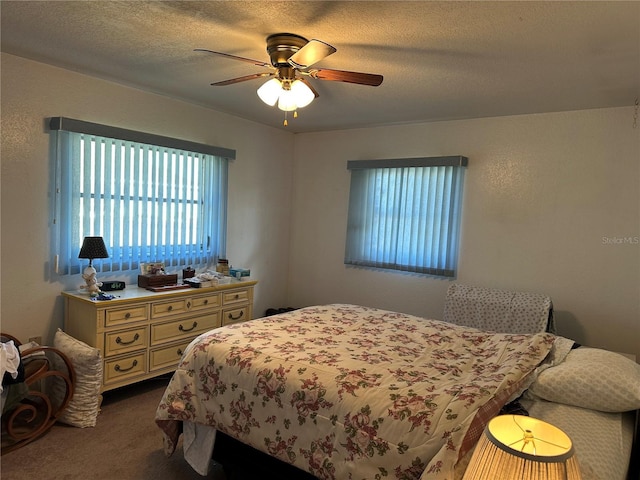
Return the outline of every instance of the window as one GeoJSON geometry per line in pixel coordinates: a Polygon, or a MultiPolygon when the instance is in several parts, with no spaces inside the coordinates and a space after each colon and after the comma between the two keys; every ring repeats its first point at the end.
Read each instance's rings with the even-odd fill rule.
{"type": "Polygon", "coordinates": [[[467,157],[452,156],[390,160],[348,161],[348,168],[351,172],[351,181],[345,259],[345,264],[396,270],[450,277],[455,276],[456,269],[463,177],[463,173],[468,161],[467,157]]]}
{"type": "Polygon", "coordinates": [[[141,262],[163,262],[168,266],[208,266],[226,255],[226,216],[228,159],[235,156],[235,151],[64,118],[51,118],[50,126],[54,133],[55,147],[54,250],[56,270],[59,274],[80,273],[82,265],[77,257],[85,236],[103,236],[110,258],[93,261],[97,271],[124,271],[137,269],[141,262]]]}

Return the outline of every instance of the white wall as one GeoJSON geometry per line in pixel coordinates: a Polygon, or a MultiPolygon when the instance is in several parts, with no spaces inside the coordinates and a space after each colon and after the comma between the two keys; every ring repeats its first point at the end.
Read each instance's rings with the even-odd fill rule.
{"type": "Polygon", "coordinates": [[[83,284],[79,275],[61,280],[48,278],[49,244],[49,155],[45,119],[52,116],[65,116],[237,149],[237,160],[231,164],[227,254],[233,263],[250,267],[257,280],[255,314],[261,314],[268,307],[335,302],[361,303],[440,319],[448,280],[344,267],[343,263],[349,181],[346,160],[462,154],[470,158],[466,175],[460,264],[457,281],[492,287],[549,293],[554,301],[560,333],[587,344],[636,353],[640,358],[640,245],[604,243],[603,238],[640,237],[640,128],[633,129],[633,108],[623,108],[399,126],[295,135],[190,104],[8,55],[1,54],[1,114],[1,307],[0,328],[23,338],[39,335],[49,340],[63,319],[60,291],[83,284]]]}
{"type": "MultiPolygon", "coordinates": [[[[190,104],[115,84],[3,53],[1,59],[2,166],[1,191],[1,329],[24,340],[38,335],[50,341],[57,327],[62,327],[63,315],[60,291],[76,288],[84,282],[79,276],[52,279],[48,277],[50,212],[49,205],[49,136],[45,128],[45,118],[62,116],[236,149],[238,158],[230,164],[227,255],[233,265],[251,267],[253,277],[260,282],[256,288],[254,315],[262,314],[269,306],[285,304],[290,212],[289,201],[293,152],[293,135],[288,133],[190,104]]],[[[136,282],[136,275],[107,278],[136,282]]]]}
{"type": "Polygon", "coordinates": [[[446,290],[451,280],[346,267],[343,263],[350,175],[346,169],[347,160],[453,155],[467,155],[470,164],[466,172],[458,282],[488,287],[545,293],[553,297],[559,333],[582,343],[636,354],[640,358],[640,201],[640,127],[633,129],[634,109],[622,108],[419,124],[296,135],[295,150],[292,244],[289,303],[296,307],[316,303],[345,302],[374,306],[441,319],[446,290]],[[619,239],[632,237],[632,243],[606,243],[606,239],[619,239]]]}

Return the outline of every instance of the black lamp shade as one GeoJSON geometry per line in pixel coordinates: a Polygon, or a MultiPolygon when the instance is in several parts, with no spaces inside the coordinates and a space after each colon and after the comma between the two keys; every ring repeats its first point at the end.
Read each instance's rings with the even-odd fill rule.
{"type": "Polygon", "coordinates": [[[84,238],[84,240],[78,258],[86,259],[105,258],[109,257],[105,244],[102,237],[96,236],[88,236],[84,238]]]}

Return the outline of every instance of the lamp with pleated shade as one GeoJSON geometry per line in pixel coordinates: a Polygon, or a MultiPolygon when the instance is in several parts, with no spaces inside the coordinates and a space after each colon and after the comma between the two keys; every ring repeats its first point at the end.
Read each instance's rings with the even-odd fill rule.
{"type": "Polygon", "coordinates": [[[502,415],[491,419],[476,447],[466,471],[463,480],[581,480],[581,475],[571,439],[560,429],[546,422],[532,417],[517,415],[502,415]]]}
{"type": "Polygon", "coordinates": [[[87,285],[82,287],[88,291],[90,295],[94,296],[100,293],[100,287],[103,284],[97,281],[96,271],[92,264],[93,259],[100,258],[108,258],[109,256],[103,238],[99,236],[88,236],[84,238],[78,258],[85,259],[89,259],[89,264],[84,270],[82,275],[87,285]]]}

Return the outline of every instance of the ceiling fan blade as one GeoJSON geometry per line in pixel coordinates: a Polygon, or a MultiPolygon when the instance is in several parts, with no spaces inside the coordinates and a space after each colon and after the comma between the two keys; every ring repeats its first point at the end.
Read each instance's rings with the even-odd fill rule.
{"type": "Polygon", "coordinates": [[[235,78],[223,81],[211,83],[212,86],[223,86],[230,85],[241,82],[250,80],[267,76],[273,76],[274,73],[265,72],[263,73],[258,73],[240,77],[235,78]]]}
{"type": "Polygon", "coordinates": [[[289,64],[296,68],[305,69],[332,54],[336,52],[336,48],[320,40],[312,39],[288,59],[289,64]]]}
{"type": "Polygon", "coordinates": [[[336,70],[328,69],[314,69],[307,72],[308,74],[314,78],[321,80],[338,81],[363,85],[378,86],[383,82],[383,75],[336,70]]]}
{"type": "Polygon", "coordinates": [[[250,63],[257,66],[271,67],[270,63],[233,55],[214,51],[206,49],[197,48],[193,51],[199,52],[203,52],[216,55],[235,60],[244,61],[242,62],[250,63]]]}

